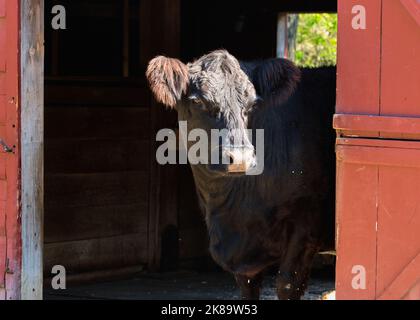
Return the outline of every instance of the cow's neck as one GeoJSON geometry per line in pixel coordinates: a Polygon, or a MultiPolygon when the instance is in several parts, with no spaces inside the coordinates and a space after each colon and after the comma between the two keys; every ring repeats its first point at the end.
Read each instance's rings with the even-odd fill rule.
{"type": "Polygon", "coordinates": [[[213,207],[217,207],[222,206],[227,196],[231,193],[234,188],[235,182],[238,178],[234,178],[225,176],[221,176],[209,171],[204,165],[192,165],[192,170],[199,200],[201,205],[203,205],[208,209],[213,207]]]}

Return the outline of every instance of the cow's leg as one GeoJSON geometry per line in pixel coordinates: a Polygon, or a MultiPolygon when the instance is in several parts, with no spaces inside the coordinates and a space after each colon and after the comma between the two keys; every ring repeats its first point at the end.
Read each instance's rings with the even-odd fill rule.
{"type": "Polygon", "coordinates": [[[260,273],[252,277],[244,276],[246,275],[235,274],[235,278],[238,285],[240,289],[241,294],[241,298],[244,300],[258,300],[260,296],[260,290],[263,278],[263,272],[260,272],[260,273]]]}
{"type": "Polygon", "coordinates": [[[317,248],[313,246],[308,246],[300,250],[294,249],[292,252],[288,252],[289,256],[280,265],[276,280],[277,295],[280,300],[299,300],[303,295],[306,289],[309,277],[313,259],[317,251],[317,248]]]}

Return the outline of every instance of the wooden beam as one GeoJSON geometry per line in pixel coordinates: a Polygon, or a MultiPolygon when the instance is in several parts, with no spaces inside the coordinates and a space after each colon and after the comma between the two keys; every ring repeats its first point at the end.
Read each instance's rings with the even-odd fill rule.
{"type": "MultiPolygon", "coordinates": [[[[177,121],[176,112],[170,112],[156,102],[155,100],[151,99],[151,137],[152,141],[151,145],[150,164],[151,177],[150,186],[149,234],[148,243],[149,253],[148,264],[150,269],[156,269],[160,267],[161,253],[161,235],[168,225],[177,227],[177,193],[176,189],[177,183],[177,167],[172,165],[161,166],[156,161],[156,150],[158,146],[155,140],[155,136],[158,130],[162,128],[175,128],[177,121]]],[[[151,56],[161,54],[179,58],[180,52],[180,25],[181,13],[180,15],[181,4],[181,0],[156,0],[151,2],[151,24],[151,35],[163,35],[160,37],[154,37],[151,40],[151,56]]]]}
{"type": "Polygon", "coordinates": [[[43,118],[44,106],[43,95],[44,89],[43,85],[44,57],[44,0],[34,0],[32,1],[21,1],[21,62],[21,159],[21,178],[22,190],[21,195],[22,245],[21,299],[42,299],[43,249],[43,197],[44,193],[43,186],[43,118]]]}
{"type": "Polygon", "coordinates": [[[129,0],[124,0],[123,3],[123,77],[127,78],[128,76],[129,78],[130,62],[130,55],[129,57],[130,49],[130,5],[129,0]]]}
{"type": "Polygon", "coordinates": [[[419,254],[409,262],[407,266],[404,267],[395,279],[391,282],[383,292],[378,295],[378,300],[398,300],[402,299],[411,300],[420,300],[420,290],[418,290],[420,283],[420,279],[418,275],[420,268],[420,254],[419,254]]]}
{"type": "MultiPolygon", "coordinates": [[[[127,267],[101,270],[89,271],[81,273],[74,274],[70,274],[66,275],[66,284],[70,286],[75,285],[91,283],[95,283],[103,281],[120,280],[125,280],[129,278],[137,275],[144,270],[144,265],[136,265],[127,267]]],[[[44,278],[44,286],[51,286],[52,281],[52,277],[44,278]]]]}
{"type": "Polygon", "coordinates": [[[0,134],[10,149],[15,150],[1,155],[5,168],[5,177],[7,179],[2,181],[1,192],[1,198],[6,202],[0,204],[0,213],[1,218],[0,226],[2,237],[0,237],[0,251],[0,270],[2,278],[4,287],[3,293],[0,294],[4,299],[11,300],[20,299],[21,267],[21,249],[22,245],[21,240],[20,197],[20,162],[21,158],[20,145],[20,127],[19,114],[20,110],[19,87],[19,55],[20,49],[19,44],[20,20],[19,1],[5,0],[5,19],[0,19],[0,57],[0,70],[6,71],[4,85],[5,100],[0,108],[3,108],[4,125],[0,128],[0,134]]]}
{"type": "Polygon", "coordinates": [[[278,13],[277,28],[277,52],[276,54],[277,58],[287,58],[288,56],[288,17],[287,13],[280,13],[279,15],[278,13]]]}
{"type": "Polygon", "coordinates": [[[362,137],[378,137],[394,139],[417,140],[420,136],[420,119],[413,117],[381,116],[357,114],[334,114],[333,126],[341,136],[362,137]]]}
{"type": "Polygon", "coordinates": [[[152,1],[148,0],[141,0],[139,8],[139,25],[140,33],[139,31],[140,51],[140,67],[145,69],[147,64],[149,60],[153,58],[153,49],[151,45],[152,36],[151,32],[152,18],[152,1]]]}
{"type": "MultiPolygon", "coordinates": [[[[58,76],[59,74],[59,68],[60,60],[59,62],[60,48],[60,30],[53,30],[50,25],[51,39],[51,47],[50,49],[51,61],[50,61],[46,63],[50,63],[51,71],[51,75],[54,76],[58,76]]],[[[53,5],[59,5],[58,0],[53,0],[53,5]]]]}

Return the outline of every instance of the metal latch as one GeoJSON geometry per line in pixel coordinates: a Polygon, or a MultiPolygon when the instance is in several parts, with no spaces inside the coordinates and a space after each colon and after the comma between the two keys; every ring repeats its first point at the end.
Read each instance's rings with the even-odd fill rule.
{"type": "Polygon", "coordinates": [[[10,148],[1,138],[0,140],[0,146],[3,148],[4,152],[8,153],[12,153],[13,152],[13,148],[10,148]]]}

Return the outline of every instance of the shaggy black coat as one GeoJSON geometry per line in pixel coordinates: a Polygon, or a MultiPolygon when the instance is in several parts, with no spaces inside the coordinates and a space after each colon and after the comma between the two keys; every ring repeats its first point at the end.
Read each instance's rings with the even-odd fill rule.
{"type": "Polygon", "coordinates": [[[152,60],[149,66],[148,77],[153,91],[158,99],[177,109],[180,120],[188,120],[192,128],[227,128],[264,129],[265,151],[263,174],[255,176],[233,176],[215,173],[205,165],[193,165],[192,169],[199,201],[208,229],[211,254],[216,262],[236,277],[244,298],[258,298],[263,271],[273,265],[278,265],[277,292],[280,299],[298,299],[304,293],[314,255],[320,250],[334,248],[334,221],[335,159],[334,147],[335,133],[331,126],[335,107],[335,67],[298,70],[289,60],[275,59],[249,63],[240,63],[225,51],[216,51],[186,66],[177,60],[171,60],[177,68],[171,69],[165,59],[164,72],[159,72],[161,64],[152,60]],[[183,71],[178,74],[175,69],[183,71]]]}

